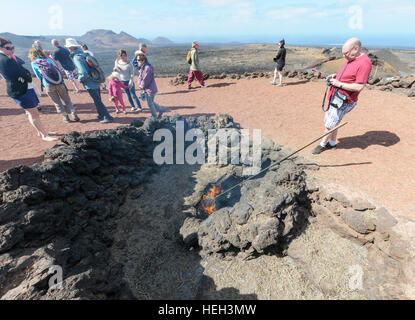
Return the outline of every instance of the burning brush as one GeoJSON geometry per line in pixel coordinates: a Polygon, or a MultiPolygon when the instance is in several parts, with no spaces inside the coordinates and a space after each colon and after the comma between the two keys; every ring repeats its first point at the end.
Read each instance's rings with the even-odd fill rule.
{"type": "Polygon", "coordinates": [[[214,213],[216,210],[216,199],[215,201],[216,196],[220,194],[222,191],[222,184],[220,183],[210,188],[207,194],[203,195],[202,199],[200,203],[201,208],[210,215],[214,213]]]}

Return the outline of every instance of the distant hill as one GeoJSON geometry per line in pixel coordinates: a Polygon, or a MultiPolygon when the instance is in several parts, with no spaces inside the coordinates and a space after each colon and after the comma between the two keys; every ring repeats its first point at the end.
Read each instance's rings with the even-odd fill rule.
{"type": "Polygon", "coordinates": [[[86,43],[89,47],[100,48],[109,48],[120,47],[118,48],[127,47],[138,47],[140,40],[130,35],[125,32],[122,32],[118,34],[110,30],[96,29],[98,30],[92,30],[81,36],[76,38],[81,42],[86,43]]]}
{"type": "Polygon", "coordinates": [[[175,43],[166,37],[158,37],[152,41],[145,38],[136,38],[129,34],[123,31],[118,34],[111,30],[99,29],[89,31],[81,36],[30,36],[18,35],[6,32],[4,33],[0,33],[0,36],[11,40],[17,47],[24,48],[30,48],[35,40],[40,40],[42,43],[45,49],[51,49],[50,40],[54,38],[58,39],[63,45],[66,38],[72,37],[78,40],[82,44],[86,44],[91,48],[99,49],[120,48],[137,48],[140,43],[144,43],[148,45],[160,45],[165,46],[172,45],[175,43]]]}
{"type": "Polygon", "coordinates": [[[0,37],[3,37],[11,41],[17,47],[30,48],[35,40],[45,41],[49,40],[45,37],[41,36],[22,36],[6,32],[4,33],[0,33],[0,37]]]}
{"type": "Polygon", "coordinates": [[[157,45],[172,45],[175,43],[169,39],[165,37],[159,37],[155,38],[152,42],[152,44],[157,45]]]}

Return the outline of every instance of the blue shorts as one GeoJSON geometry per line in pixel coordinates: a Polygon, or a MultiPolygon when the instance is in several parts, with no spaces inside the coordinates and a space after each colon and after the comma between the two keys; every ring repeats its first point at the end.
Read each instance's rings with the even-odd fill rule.
{"type": "Polygon", "coordinates": [[[340,108],[335,108],[331,106],[330,107],[328,111],[326,113],[324,121],[325,123],[325,127],[330,130],[334,128],[339,125],[346,114],[352,110],[357,104],[358,103],[354,103],[350,104],[345,104],[340,108]]]}
{"type": "Polygon", "coordinates": [[[38,106],[39,102],[38,98],[34,90],[35,89],[28,89],[26,93],[21,96],[18,97],[13,99],[16,103],[19,106],[24,109],[29,109],[34,108],[38,106]]]}

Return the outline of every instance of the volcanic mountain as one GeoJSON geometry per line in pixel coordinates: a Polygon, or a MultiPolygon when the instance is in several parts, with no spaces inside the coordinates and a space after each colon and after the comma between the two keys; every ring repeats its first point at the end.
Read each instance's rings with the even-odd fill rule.
{"type": "Polygon", "coordinates": [[[77,39],[82,42],[87,44],[92,47],[110,48],[117,47],[137,47],[141,41],[142,42],[150,43],[150,41],[145,39],[138,39],[130,35],[125,32],[121,32],[118,34],[110,30],[97,29],[89,31],[77,39]]]}

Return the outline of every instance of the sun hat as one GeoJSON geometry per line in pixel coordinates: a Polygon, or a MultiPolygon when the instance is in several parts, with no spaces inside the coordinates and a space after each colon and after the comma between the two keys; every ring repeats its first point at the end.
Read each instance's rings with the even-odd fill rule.
{"type": "Polygon", "coordinates": [[[81,46],[75,39],[71,38],[67,38],[66,41],[65,46],[66,48],[77,47],[81,47],[81,46]]]}
{"type": "Polygon", "coordinates": [[[194,41],[192,44],[192,48],[193,48],[197,45],[199,45],[197,41],[194,41]]]}
{"type": "Polygon", "coordinates": [[[120,81],[121,76],[119,72],[112,72],[112,76],[113,76],[119,79],[120,81]]]}

